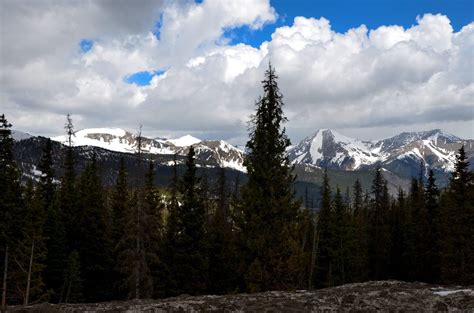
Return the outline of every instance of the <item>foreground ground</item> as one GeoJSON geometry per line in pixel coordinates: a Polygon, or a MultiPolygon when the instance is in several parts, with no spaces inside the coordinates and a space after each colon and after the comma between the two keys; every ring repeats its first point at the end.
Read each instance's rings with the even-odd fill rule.
{"type": "Polygon", "coordinates": [[[129,313],[138,312],[297,312],[321,312],[341,310],[341,311],[360,312],[388,311],[393,312],[474,312],[474,287],[442,287],[419,283],[410,283],[395,281],[380,281],[345,285],[338,287],[312,291],[283,292],[279,291],[251,294],[243,294],[219,296],[183,296],[159,300],[146,300],[89,304],[80,304],[58,305],[44,304],[25,307],[18,307],[10,308],[9,312],[39,312],[43,313],[68,312],[125,312],[129,313]]]}

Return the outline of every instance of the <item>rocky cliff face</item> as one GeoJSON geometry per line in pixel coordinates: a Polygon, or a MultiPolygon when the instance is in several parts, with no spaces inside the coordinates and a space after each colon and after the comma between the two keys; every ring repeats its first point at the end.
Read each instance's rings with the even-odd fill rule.
{"type": "MultiPolygon", "coordinates": [[[[474,158],[474,140],[463,140],[453,135],[444,133],[439,129],[417,132],[405,132],[390,138],[378,141],[364,141],[348,137],[329,129],[321,129],[304,139],[297,145],[288,150],[289,160],[294,164],[300,164],[345,171],[372,170],[379,166],[403,178],[418,177],[421,163],[425,165],[424,172],[426,177],[430,168],[434,171],[439,183],[446,184],[450,174],[454,169],[456,155],[460,147],[464,145],[466,153],[471,162],[474,158]]],[[[470,168],[474,169],[472,163],[470,168]]]]}
{"type": "Polygon", "coordinates": [[[48,304],[10,308],[7,312],[49,312],[53,313],[58,312],[167,312],[334,312],[338,311],[365,312],[474,312],[474,293],[473,288],[463,287],[444,287],[418,283],[409,283],[397,281],[374,281],[364,283],[350,284],[337,287],[311,291],[302,290],[294,292],[286,292],[276,291],[252,294],[243,294],[216,296],[211,295],[194,297],[184,296],[159,300],[143,300],[89,304],[52,305],[48,304]]]}

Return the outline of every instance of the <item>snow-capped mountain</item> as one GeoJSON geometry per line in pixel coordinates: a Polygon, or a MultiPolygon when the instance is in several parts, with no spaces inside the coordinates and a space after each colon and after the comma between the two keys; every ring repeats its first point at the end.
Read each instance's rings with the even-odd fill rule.
{"type": "Polygon", "coordinates": [[[453,135],[444,133],[440,129],[418,132],[405,132],[390,138],[378,141],[364,141],[348,137],[329,129],[321,129],[303,140],[287,152],[293,164],[308,164],[314,166],[345,170],[355,170],[373,167],[377,164],[386,169],[403,176],[410,177],[419,173],[421,160],[425,165],[426,169],[430,168],[443,173],[451,172],[454,168],[455,157],[460,146],[464,144],[468,156],[474,158],[474,140],[463,140],[453,135]]]}
{"type": "Polygon", "coordinates": [[[434,130],[417,132],[404,132],[393,137],[386,139],[378,141],[375,145],[380,153],[390,153],[403,147],[413,142],[419,141],[423,141],[430,142],[436,146],[443,146],[457,143],[463,140],[453,135],[444,133],[439,129],[434,130]]]}
{"type": "Polygon", "coordinates": [[[321,129],[316,131],[313,135],[307,137],[298,144],[288,151],[288,155],[293,164],[309,164],[324,167],[334,168],[346,170],[355,170],[364,165],[374,164],[381,159],[381,155],[373,151],[372,142],[358,140],[353,138],[347,137],[331,129],[321,129]]]}
{"type": "MultiPolygon", "coordinates": [[[[244,152],[224,141],[206,140],[201,140],[190,135],[187,135],[176,139],[148,138],[142,136],[141,152],[146,153],[164,155],[170,155],[177,154],[183,156],[187,155],[190,145],[195,147],[197,159],[202,162],[205,166],[217,166],[230,168],[245,172],[243,165],[244,152]]],[[[138,150],[138,140],[137,135],[119,128],[91,128],[77,131],[72,138],[72,142],[73,146],[94,146],[113,151],[125,153],[136,153],[138,150]]],[[[63,143],[67,143],[67,136],[58,136],[50,139],[63,143]]]]}

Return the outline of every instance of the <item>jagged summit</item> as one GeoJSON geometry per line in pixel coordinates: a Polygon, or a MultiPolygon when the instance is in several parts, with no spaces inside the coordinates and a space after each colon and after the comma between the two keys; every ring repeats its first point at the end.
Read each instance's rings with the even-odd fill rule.
{"type": "Polygon", "coordinates": [[[378,141],[375,145],[379,148],[381,152],[389,152],[400,148],[412,142],[420,140],[424,140],[431,141],[435,145],[441,145],[450,144],[462,141],[459,137],[449,134],[445,133],[439,129],[434,129],[434,130],[415,132],[403,132],[397,135],[390,138],[378,141]]]}
{"type": "Polygon", "coordinates": [[[289,157],[292,162],[297,164],[302,163],[334,168],[340,168],[346,170],[353,170],[358,169],[361,165],[372,164],[380,159],[381,156],[371,151],[372,143],[345,136],[334,130],[330,129],[319,129],[312,135],[305,138],[297,145],[288,152],[289,157]]]}
{"type": "Polygon", "coordinates": [[[446,133],[438,129],[416,132],[404,132],[387,139],[376,141],[365,141],[345,136],[334,130],[328,129],[319,129],[310,136],[306,137],[300,143],[288,150],[290,161],[295,164],[303,164],[345,170],[355,170],[374,167],[379,165],[388,170],[409,177],[419,172],[421,161],[425,164],[426,170],[431,169],[446,173],[454,169],[455,156],[461,145],[465,144],[468,155],[474,155],[472,140],[463,140],[456,136],[446,133]]]}
{"type": "MultiPolygon", "coordinates": [[[[369,141],[352,138],[333,129],[318,129],[312,134],[287,150],[291,163],[349,171],[369,169],[379,166],[398,175],[405,177],[418,176],[421,161],[425,164],[426,170],[431,169],[445,176],[453,170],[456,154],[461,145],[465,145],[466,152],[472,164],[474,164],[474,140],[464,140],[454,135],[446,133],[439,129],[415,132],[404,132],[386,139],[375,141],[369,141]]],[[[183,156],[187,154],[191,145],[195,147],[197,157],[205,162],[206,166],[220,166],[245,171],[243,164],[244,158],[244,151],[221,140],[202,140],[190,135],[186,135],[176,139],[150,138],[142,137],[142,152],[153,154],[168,155],[177,154],[183,156]]],[[[137,153],[137,135],[131,132],[120,128],[91,128],[77,131],[73,139],[73,146],[93,146],[124,153],[137,153]]],[[[68,142],[66,136],[59,136],[51,139],[64,143],[68,142]]]]}

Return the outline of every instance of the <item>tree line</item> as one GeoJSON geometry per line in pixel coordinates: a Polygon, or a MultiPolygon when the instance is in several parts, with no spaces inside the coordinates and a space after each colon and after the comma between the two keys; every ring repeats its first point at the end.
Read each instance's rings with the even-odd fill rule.
{"type": "Polygon", "coordinates": [[[320,288],[370,280],[394,279],[449,284],[474,284],[474,186],[473,177],[463,147],[459,151],[449,185],[443,190],[438,189],[432,170],[426,182],[422,176],[413,179],[408,193],[400,189],[396,197],[390,196],[382,169],[375,170],[371,190],[363,190],[358,180],[351,191],[331,190],[327,173],[322,181],[320,210],[308,210],[308,199],[296,199],[293,187],[295,178],[285,152],[290,143],[284,128],[283,98],[279,90],[274,69],[270,65],[263,82],[263,95],[255,103],[256,110],[250,121],[250,135],[245,162],[248,180],[242,187],[235,183],[232,189],[223,167],[215,184],[209,184],[206,178],[197,176],[194,149],[190,147],[184,174],[179,177],[175,158],[173,176],[166,189],[154,185],[155,165],[139,151],[137,159],[144,171],[141,183],[130,181],[124,162],[120,162],[115,186],[105,189],[100,178],[100,167],[94,155],[82,173],[77,173],[72,144],[73,126],[69,115],[66,126],[69,141],[64,160],[64,173],[58,181],[54,172],[51,141],[47,141],[37,168],[41,173],[38,181],[21,184],[19,169],[14,159],[11,127],[4,115],[0,116],[0,264],[2,278],[2,305],[27,304],[47,301],[55,303],[93,302],[123,299],[157,298],[187,294],[194,295],[320,288]]]}

